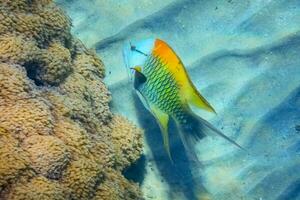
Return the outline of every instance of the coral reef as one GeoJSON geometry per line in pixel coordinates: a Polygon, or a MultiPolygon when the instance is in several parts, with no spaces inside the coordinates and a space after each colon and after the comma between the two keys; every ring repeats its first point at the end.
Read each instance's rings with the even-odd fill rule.
{"type": "Polygon", "coordinates": [[[132,186],[130,183],[129,185],[127,180],[122,178],[122,176],[119,172],[112,170],[112,171],[106,174],[106,181],[97,189],[96,198],[99,199],[108,200],[129,199],[140,199],[140,197],[136,195],[139,193],[136,189],[138,188],[132,186]]]}
{"type": "Polygon", "coordinates": [[[143,199],[138,185],[124,178],[121,171],[137,160],[142,152],[142,131],[122,117],[112,114],[109,108],[110,94],[103,82],[104,74],[104,66],[93,51],[85,48],[83,44],[70,34],[71,23],[67,16],[51,0],[35,1],[22,0],[14,1],[0,0],[0,142],[0,199],[99,199],[103,200],[134,199],[143,199]]]}

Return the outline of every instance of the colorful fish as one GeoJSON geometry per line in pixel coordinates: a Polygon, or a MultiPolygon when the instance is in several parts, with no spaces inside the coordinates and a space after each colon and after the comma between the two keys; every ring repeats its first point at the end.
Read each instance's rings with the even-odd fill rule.
{"type": "Polygon", "coordinates": [[[191,81],[181,60],[167,43],[159,39],[148,39],[139,42],[126,44],[123,51],[124,58],[127,69],[133,69],[133,85],[145,107],[152,113],[159,125],[162,133],[164,146],[170,159],[172,160],[169,145],[168,125],[170,118],[174,119],[179,129],[180,137],[187,152],[192,152],[191,147],[195,141],[202,138],[210,131],[214,132],[240,148],[242,147],[214,127],[208,122],[192,112],[190,105],[215,113],[214,109],[204,97],[199,93],[194,85],[191,81]]]}

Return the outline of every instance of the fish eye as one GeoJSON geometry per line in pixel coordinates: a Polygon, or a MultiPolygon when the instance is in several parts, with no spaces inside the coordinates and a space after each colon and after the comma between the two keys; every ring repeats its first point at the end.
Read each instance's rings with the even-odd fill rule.
{"type": "Polygon", "coordinates": [[[130,49],[131,51],[135,51],[136,50],[136,46],[132,45],[131,41],[130,43],[130,49]]]}

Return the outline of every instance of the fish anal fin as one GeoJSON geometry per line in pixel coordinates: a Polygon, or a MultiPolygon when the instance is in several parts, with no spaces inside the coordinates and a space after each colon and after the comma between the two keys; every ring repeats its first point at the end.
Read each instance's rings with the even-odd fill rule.
{"type": "Polygon", "coordinates": [[[170,158],[171,162],[173,162],[172,159],[170,151],[169,139],[168,130],[169,115],[165,113],[158,108],[154,106],[150,106],[150,108],[152,112],[155,117],[158,124],[159,124],[160,128],[162,134],[164,147],[167,153],[169,158],[170,158]]]}
{"type": "Polygon", "coordinates": [[[197,107],[198,108],[203,109],[209,112],[215,113],[216,115],[216,111],[215,110],[204,97],[200,94],[192,83],[189,83],[191,84],[187,86],[184,91],[185,93],[185,97],[187,101],[187,103],[197,107]]]}

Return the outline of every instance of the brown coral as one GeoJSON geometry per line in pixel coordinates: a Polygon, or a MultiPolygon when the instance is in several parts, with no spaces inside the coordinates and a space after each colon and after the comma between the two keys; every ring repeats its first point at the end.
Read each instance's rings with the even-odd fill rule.
{"type": "Polygon", "coordinates": [[[115,147],[116,151],[116,156],[118,157],[117,162],[118,166],[122,168],[129,166],[130,164],[136,160],[137,154],[142,150],[141,139],[142,141],[141,134],[139,134],[140,130],[132,125],[133,124],[128,124],[128,122],[125,118],[120,116],[115,116],[112,121],[112,126],[116,128],[114,128],[112,133],[113,143],[115,147]],[[121,131],[118,130],[123,130],[121,131]],[[131,133],[133,132],[134,134],[131,133]]]}
{"type": "Polygon", "coordinates": [[[30,177],[31,171],[29,168],[30,161],[29,159],[29,155],[24,151],[20,148],[18,147],[19,143],[19,142],[12,137],[6,129],[0,128],[0,159],[1,163],[0,168],[0,191],[3,191],[10,183],[15,182],[17,181],[18,177],[24,175],[29,175],[30,177]]]}
{"type": "Polygon", "coordinates": [[[93,51],[86,49],[83,44],[70,34],[70,20],[49,0],[20,0],[14,1],[0,0],[0,148],[0,199],[114,199],[142,199],[138,186],[124,178],[121,171],[139,158],[142,150],[142,135],[140,130],[124,118],[111,113],[108,104],[110,100],[110,94],[103,82],[104,74],[104,66],[93,51]]]}
{"type": "Polygon", "coordinates": [[[109,170],[105,175],[106,179],[100,187],[98,187],[96,194],[96,199],[107,200],[117,200],[121,199],[132,200],[142,200],[142,198],[137,186],[137,185],[134,184],[123,178],[119,171],[109,170]]]}
{"type": "Polygon", "coordinates": [[[7,199],[16,200],[39,200],[44,199],[59,200],[63,200],[70,197],[66,194],[66,190],[59,184],[59,182],[52,180],[50,180],[42,176],[38,176],[28,180],[23,180],[15,184],[11,189],[10,193],[7,194],[5,198],[7,199]]]}
{"type": "Polygon", "coordinates": [[[34,170],[40,174],[44,175],[46,177],[53,179],[59,179],[61,176],[63,171],[70,162],[70,152],[68,152],[67,146],[63,142],[57,138],[52,136],[47,136],[33,135],[35,136],[27,137],[23,142],[23,147],[29,154],[31,162],[31,165],[34,170]]]}
{"type": "Polygon", "coordinates": [[[50,85],[57,85],[63,81],[68,76],[72,70],[72,67],[70,51],[59,43],[51,43],[47,50],[41,55],[40,64],[42,65],[40,73],[39,72],[40,79],[50,85]]]}

